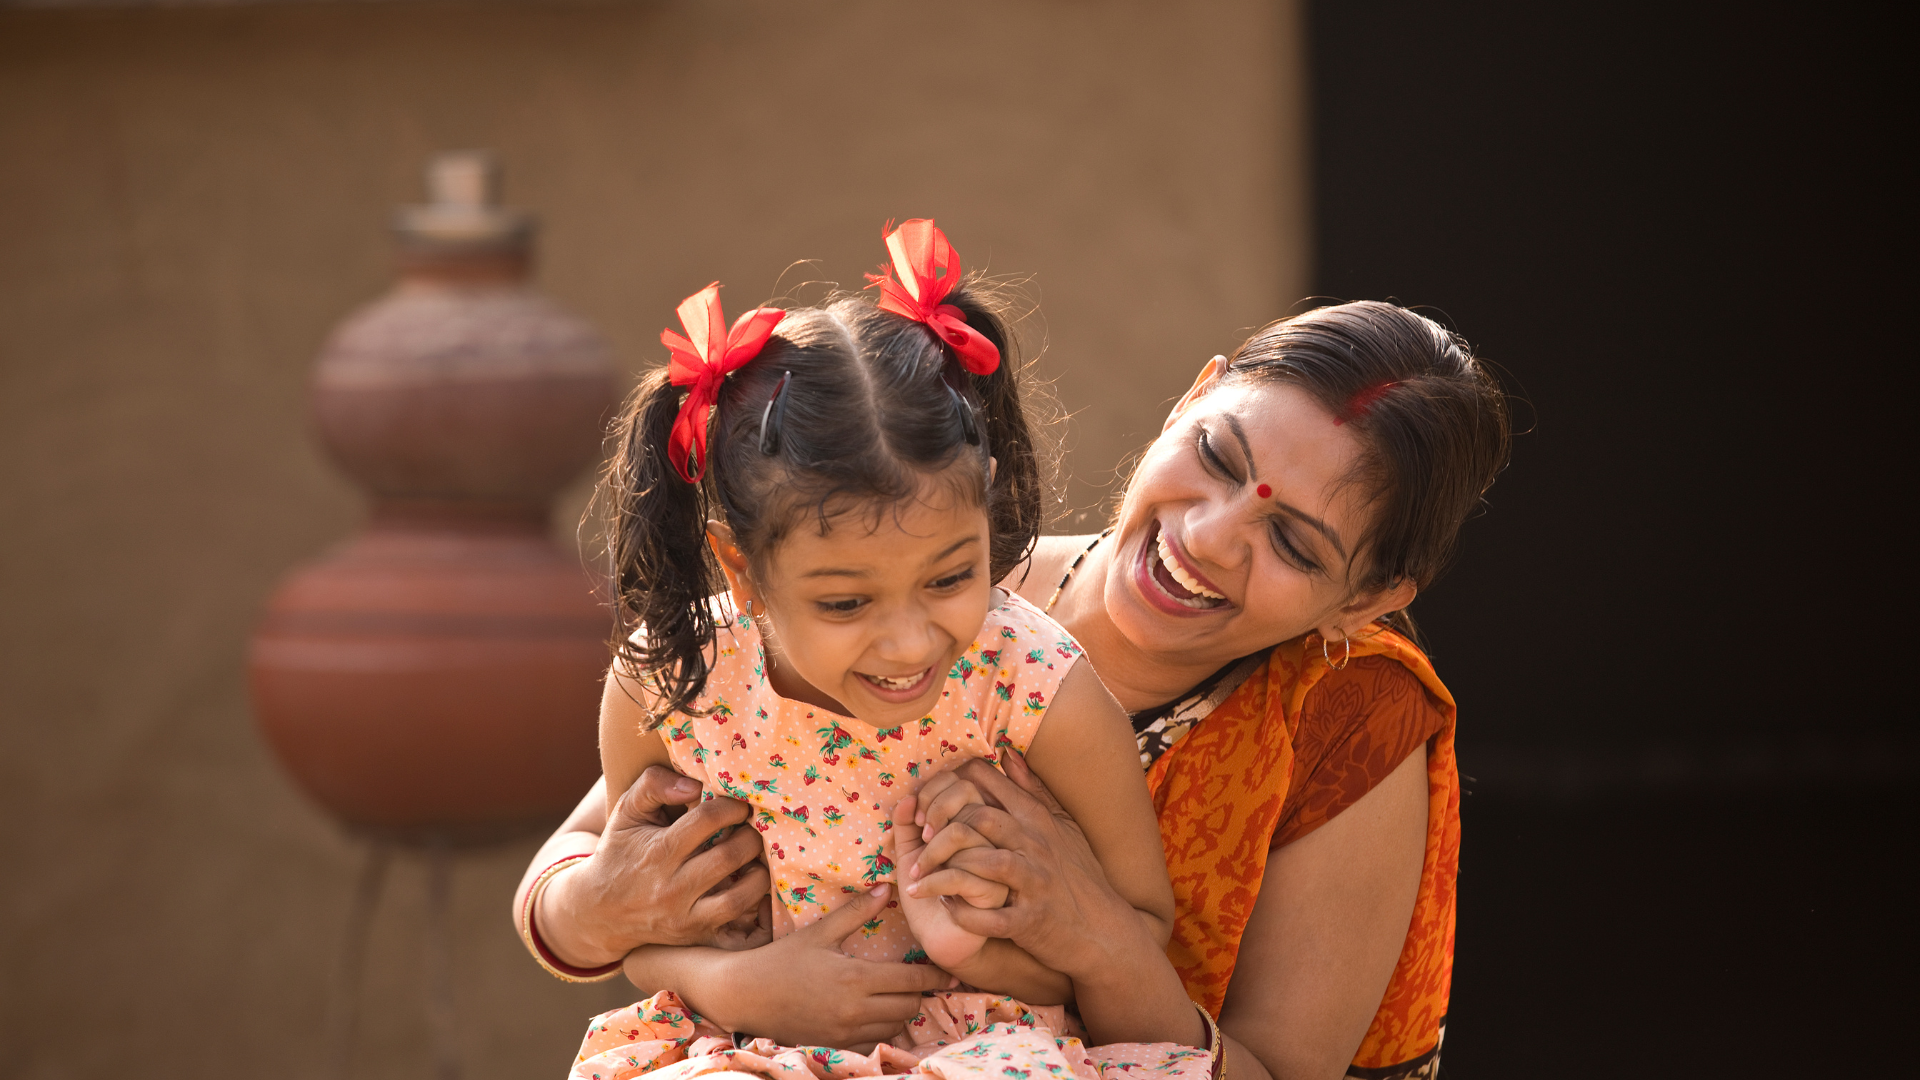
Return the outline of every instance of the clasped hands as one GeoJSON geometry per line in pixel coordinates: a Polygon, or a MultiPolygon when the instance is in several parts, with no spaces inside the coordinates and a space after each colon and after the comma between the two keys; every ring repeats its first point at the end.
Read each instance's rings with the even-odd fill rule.
{"type": "Polygon", "coordinates": [[[1016,753],[1002,755],[1006,775],[979,758],[928,779],[917,798],[897,809],[891,839],[903,911],[932,964],[883,964],[846,955],[845,943],[894,899],[889,886],[849,897],[831,913],[778,941],[772,941],[769,884],[758,833],[747,827],[748,807],[732,799],[701,800],[698,784],[656,765],[622,797],[593,854],[565,876],[575,878],[541,924],[572,923],[570,961],[585,966],[626,955],[628,976],[645,992],[670,985],[703,1014],[731,1030],[747,1030],[790,1044],[859,1046],[892,1036],[918,1011],[921,992],[952,988],[991,938],[1012,940],[1040,963],[1069,976],[1095,956],[1114,919],[1132,919],[1132,910],[1112,892],[1083,835],[1016,753]],[[673,961],[648,945],[703,946],[715,950],[712,960],[673,961]]]}

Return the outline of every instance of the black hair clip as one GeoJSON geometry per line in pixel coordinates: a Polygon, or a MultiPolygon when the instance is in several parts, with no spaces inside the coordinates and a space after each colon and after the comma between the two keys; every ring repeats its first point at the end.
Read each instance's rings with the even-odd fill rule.
{"type": "Polygon", "coordinates": [[[971,445],[980,445],[981,437],[974,409],[951,383],[943,383],[953,401],[956,412],[960,415],[965,441],[971,445]]]}
{"type": "Polygon", "coordinates": [[[791,371],[785,371],[763,411],[758,442],[760,452],[770,455],[778,451],[780,443],[780,423],[784,416],[785,404],[784,395],[792,376],[791,371]]]}

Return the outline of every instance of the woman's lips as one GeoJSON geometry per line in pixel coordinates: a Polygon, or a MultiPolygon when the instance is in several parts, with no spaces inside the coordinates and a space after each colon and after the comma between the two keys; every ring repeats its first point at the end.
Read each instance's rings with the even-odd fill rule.
{"type": "Polygon", "coordinates": [[[934,668],[928,667],[915,674],[897,677],[879,676],[856,672],[857,676],[871,693],[883,700],[903,704],[915,700],[924,693],[934,673],[934,668]]]}
{"type": "Polygon", "coordinates": [[[1231,606],[1207,581],[1191,571],[1177,549],[1164,535],[1157,521],[1142,546],[1135,570],[1136,587],[1151,605],[1169,614],[1180,616],[1198,616],[1231,606]],[[1185,578],[1198,588],[1190,587],[1180,579],[1185,578]]]}

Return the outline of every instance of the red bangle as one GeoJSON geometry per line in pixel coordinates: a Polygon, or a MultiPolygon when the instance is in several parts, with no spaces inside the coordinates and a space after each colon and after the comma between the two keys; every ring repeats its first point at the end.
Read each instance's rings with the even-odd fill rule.
{"type": "Polygon", "coordinates": [[[612,978],[623,968],[623,962],[618,960],[596,968],[582,968],[569,964],[555,955],[540,936],[535,918],[537,903],[545,888],[559,871],[572,862],[591,857],[587,852],[563,857],[545,868],[529,888],[520,912],[519,929],[523,942],[541,966],[556,977],[569,982],[597,982],[612,978]]]}

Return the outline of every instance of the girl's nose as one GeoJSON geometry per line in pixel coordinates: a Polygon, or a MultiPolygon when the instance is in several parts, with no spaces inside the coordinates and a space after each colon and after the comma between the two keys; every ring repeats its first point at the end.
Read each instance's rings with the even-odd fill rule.
{"type": "Polygon", "coordinates": [[[874,643],[874,653],[885,661],[904,664],[922,663],[937,650],[939,634],[937,624],[923,611],[913,605],[898,610],[882,622],[874,643]]]}

